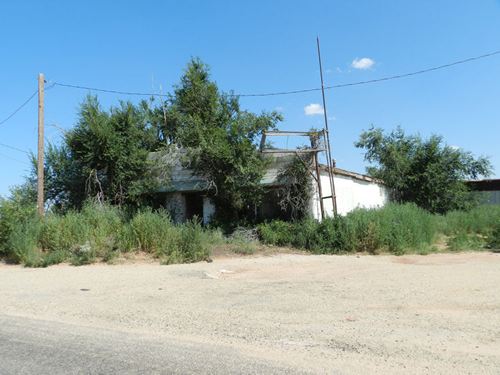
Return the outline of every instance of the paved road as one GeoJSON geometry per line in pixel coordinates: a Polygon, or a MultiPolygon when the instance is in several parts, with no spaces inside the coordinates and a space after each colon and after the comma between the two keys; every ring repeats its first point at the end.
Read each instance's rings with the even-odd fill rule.
{"type": "Polygon", "coordinates": [[[249,357],[226,346],[184,342],[177,340],[146,336],[139,334],[91,328],[74,325],[0,315],[0,374],[127,374],[217,374],[221,373],[272,374],[290,373],[289,369],[249,357]]]}

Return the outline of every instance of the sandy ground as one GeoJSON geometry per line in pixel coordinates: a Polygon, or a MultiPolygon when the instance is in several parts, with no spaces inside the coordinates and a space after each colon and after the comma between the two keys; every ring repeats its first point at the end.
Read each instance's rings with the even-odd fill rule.
{"type": "Polygon", "coordinates": [[[180,339],[199,344],[213,343],[264,361],[273,361],[298,371],[349,374],[369,373],[442,374],[500,374],[500,254],[486,253],[463,253],[420,256],[321,256],[286,254],[263,257],[217,258],[211,263],[165,266],[155,264],[99,265],[76,267],[63,265],[42,269],[32,269],[0,264],[0,313],[7,317],[19,317],[134,333],[147,337],[180,339]]]}

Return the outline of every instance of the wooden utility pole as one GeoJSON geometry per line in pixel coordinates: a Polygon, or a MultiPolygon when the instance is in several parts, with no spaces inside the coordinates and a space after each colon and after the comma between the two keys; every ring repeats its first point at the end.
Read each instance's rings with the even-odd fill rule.
{"type": "Polygon", "coordinates": [[[44,84],[45,82],[43,73],[40,73],[38,77],[38,154],[37,177],[37,206],[39,215],[43,217],[45,212],[44,211],[44,84]]]}

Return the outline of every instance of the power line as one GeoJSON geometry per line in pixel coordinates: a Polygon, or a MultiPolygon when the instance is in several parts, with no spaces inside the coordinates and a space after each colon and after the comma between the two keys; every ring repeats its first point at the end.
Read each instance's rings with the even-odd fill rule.
{"type": "Polygon", "coordinates": [[[113,90],[99,88],[84,86],[54,82],[53,85],[58,86],[70,88],[81,89],[100,92],[110,93],[123,95],[136,96],[152,96],[165,97],[169,95],[167,94],[148,93],[140,92],[133,92],[113,90]]]}
{"type": "Polygon", "coordinates": [[[2,125],[6,122],[16,114],[25,106],[35,97],[38,92],[38,90],[37,90],[33,92],[28,99],[24,102],[16,109],[9,115],[4,119],[5,120],[0,121],[0,125],[2,125]]]}
{"type": "Polygon", "coordinates": [[[24,153],[28,155],[30,155],[30,153],[29,152],[13,146],[7,145],[9,144],[0,143],[0,146],[2,146],[10,149],[13,150],[24,153]]]}
{"type": "Polygon", "coordinates": [[[25,161],[20,160],[12,157],[8,155],[0,153],[0,156],[17,162],[20,163],[30,166],[31,166],[31,164],[25,161]]]}
{"type": "MultiPolygon", "coordinates": [[[[494,56],[500,54],[500,49],[489,53],[464,59],[445,64],[407,73],[389,76],[376,79],[353,82],[329,86],[325,86],[324,89],[326,90],[362,85],[398,79],[427,73],[438,70],[449,68],[458,65],[494,56]]],[[[140,92],[134,92],[115,90],[105,89],[93,87],[54,82],[51,87],[58,86],[69,88],[79,89],[124,95],[134,96],[167,97],[169,94],[163,94],[140,92]]],[[[253,93],[231,94],[231,96],[244,97],[261,97],[274,96],[289,95],[312,92],[321,91],[321,88],[310,88],[308,89],[302,89],[287,91],[283,91],[264,93],[253,93]]]]}
{"type": "MultiPolygon", "coordinates": [[[[38,90],[36,90],[30,97],[13,112],[3,120],[1,122],[0,120],[0,125],[1,125],[6,122],[16,114],[25,106],[29,103],[38,92],[38,90]]],[[[53,83],[46,88],[45,89],[46,91],[49,90],[55,86],[55,84],[53,83]]]]}
{"type": "Polygon", "coordinates": [[[458,65],[470,62],[500,54],[500,50],[496,51],[482,55],[465,59],[442,65],[421,70],[403,74],[395,75],[377,79],[362,81],[351,83],[342,84],[326,87],[324,89],[338,88],[373,83],[390,80],[403,78],[426,73],[447,68],[458,65]]]}

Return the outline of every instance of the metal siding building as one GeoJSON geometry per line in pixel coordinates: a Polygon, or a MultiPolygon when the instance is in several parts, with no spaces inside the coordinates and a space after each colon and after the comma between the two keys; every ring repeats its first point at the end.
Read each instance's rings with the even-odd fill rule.
{"type": "Polygon", "coordinates": [[[481,204],[487,204],[500,205],[500,179],[484,179],[486,180],[468,181],[467,180],[467,184],[474,192],[479,198],[481,204]]]}

